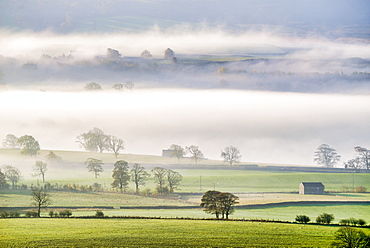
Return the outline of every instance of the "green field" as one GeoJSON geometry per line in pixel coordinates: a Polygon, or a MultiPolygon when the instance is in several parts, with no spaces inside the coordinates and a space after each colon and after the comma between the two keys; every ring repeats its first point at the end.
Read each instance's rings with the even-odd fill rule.
{"type": "Polygon", "coordinates": [[[0,219],[0,247],[141,247],[246,247],[329,247],[333,239],[333,234],[339,227],[291,224],[264,223],[252,222],[235,222],[188,220],[108,219],[55,219],[43,218],[39,219],[0,219]]]}
{"type": "MultiPolygon", "coordinates": [[[[256,170],[245,170],[245,165],[252,164],[242,162],[243,166],[235,166],[232,170],[227,167],[223,161],[213,160],[202,160],[196,165],[189,159],[168,158],[159,156],[127,154],[122,154],[116,159],[113,154],[107,153],[76,152],[66,151],[53,151],[63,159],[60,163],[49,163],[46,175],[46,180],[51,183],[67,183],[85,185],[91,185],[94,183],[100,183],[106,190],[111,190],[110,185],[112,181],[111,173],[112,175],[113,164],[118,160],[126,160],[129,164],[138,163],[145,167],[148,171],[152,168],[158,166],[163,166],[179,172],[183,175],[183,180],[178,192],[202,192],[212,189],[236,193],[257,192],[298,192],[298,186],[302,181],[313,182],[318,181],[324,183],[326,191],[341,191],[343,187],[363,186],[370,190],[370,173],[331,173],[288,171],[256,170]],[[94,178],[93,174],[88,172],[83,162],[90,157],[102,160],[104,164],[103,167],[104,171],[97,180],[94,178]]],[[[20,156],[19,150],[0,149],[0,164],[11,164],[18,167],[21,170],[23,178],[19,183],[29,185],[39,182],[40,177],[32,177],[32,167],[36,160],[44,160],[49,151],[41,151],[37,157],[20,156]]],[[[153,180],[149,180],[146,186],[141,188],[155,189],[155,184],[153,180]]],[[[262,168],[268,165],[273,166],[273,164],[255,164],[262,168]]],[[[128,186],[133,190],[133,184],[128,186]]]]}
{"type": "MultiPolygon", "coordinates": [[[[243,165],[232,168],[225,166],[222,161],[203,160],[197,165],[192,164],[190,160],[184,159],[179,161],[175,158],[168,158],[157,156],[153,156],[126,154],[119,155],[118,159],[122,159],[131,163],[141,163],[148,171],[155,166],[162,166],[179,172],[184,177],[181,184],[172,197],[140,196],[133,194],[134,185],[131,183],[127,194],[120,193],[111,188],[113,163],[117,160],[113,154],[63,151],[55,151],[63,160],[59,163],[49,163],[45,179],[52,184],[66,184],[91,185],[98,182],[105,190],[101,192],[83,192],[51,191],[52,207],[90,207],[90,210],[83,209],[73,210],[74,216],[93,215],[96,206],[113,207],[113,210],[103,210],[109,216],[130,216],[183,217],[206,218],[211,216],[206,214],[200,209],[127,209],[119,210],[120,207],[136,207],[183,206],[188,207],[199,206],[202,194],[208,190],[216,190],[233,193],[239,197],[239,205],[248,206],[259,204],[280,203],[290,203],[285,206],[271,206],[245,207],[236,211],[232,218],[263,219],[293,221],[296,215],[304,214],[310,217],[313,222],[320,213],[327,212],[334,214],[336,223],[341,219],[352,217],[361,218],[370,223],[370,214],[369,204],[360,202],[370,201],[370,194],[366,193],[359,194],[349,193],[333,193],[322,195],[297,195],[299,184],[303,181],[319,181],[323,183],[327,191],[341,191],[342,187],[363,186],[370,189],[370,173],[332,173],[262,170],[243,169],[243,165]],[[104,161],[104,172],[96,179],[87,170],[83,162],[90,156],[104,161]],[[313,202],[306,205],[297,205],[293,202],[313,202]],[[348,204],[347,201],[358,202],[358,204],[348,204]],[[342,202],[342,204],[333,204],[329,202],[342,202]]],[[[20,168],[24,178],[17,184],[35,185],[40,183],[40,178],[31,176],[31,168],[35,161],[44,159],[49,151],[41,151],[37,157],[27,157],[19,155],[19,150],[12,150],[0,149],[0,159],[5,164],[12,164],[20,168]]],[[[0,195],[0,207],[17,207],[30,208],[32,204],[29,190],[1,190],[0,195]]],[[[149,189],[153,194],[156,184],[152,178],[141,189],[149,189]]],[[[261,168],[267,164],[259,164],[261,168]]],[[[46,211],[43,216],[48,216],[46,211]]]]}

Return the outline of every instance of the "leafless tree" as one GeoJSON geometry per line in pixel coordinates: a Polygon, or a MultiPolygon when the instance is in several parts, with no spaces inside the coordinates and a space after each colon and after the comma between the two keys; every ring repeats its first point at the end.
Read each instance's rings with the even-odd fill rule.
{"type": "Polygon", "coordinates": [[[15,148],[19,148],[18,137],[16,137],[16,136],[12,134],[8,134],[5,139],[4,139],[2,144],[4,148],[15,149],[15,148]]]}
{"type": "Polygon", "coordinates": [[[198,160],[204,158],[204,157],[203,153],[199,150],[198,146],[192,146],[194,145],[187,147],[186,146],[186,151],[192,155],[191,157],[195,162],[196,165],[198,161],[198,160]]]}
{"type": "Polygon", "coordinates": [[[240,162],[241,156],[241,154],[238,148],[232,146],[228,146],[224,148],[225,149],[221,151],[221,156],[224,160],[224,162],[228,162],[232,167],[233,163],[237,163],[240,162]]]}
{"type": "Polygon", "coordinates": [[[133,169],[131,169],[131,178],[132,182],[134,182],[137,195],[139,192],[139,186],[141,185],[145,185],[145,184],[148,179],[150,175],[149,173],[145,171],[145,168],[136,163],[133,165],[133,169]]]}
{"type": "Polygon", "coordinates": [[[121,139],[111,135],[108,138],[108,148],[114,153],[116,158],[118,157],[120,150],[123,150],[125,145],[124,141],[121,139]]]}
{"type": "Polygon", "coordinates": [[[360,146],[357,146],[354,148],[357,153],[359,158],[362,163],[364,169],[370,170],[370,150],[369,150],[365,148],[360,146]]]}
{"type": "Polygon", "coordinates": [[[169,187],[170,194],[171,193],[173,193],[175,188],[176,189],[179,186],[182,180],[182,175],[179,173],[172,170],[168,170],[166,176],[167,176],[167,180],[169,187]]]}
{"type": "Polygon", "coordinates": [[[43,182],[45,182],[45,174],[47,170],[47,164],[42,161],[36,161],[36,162],[32,169],[34,170],[35,174],[32,175],[35,176],[40,176],[41,174],[43,182]]]}
{"type": "Polygon", "coordinates": [[[155,182],[158,183],[158,191],[159,193],[163,193],[165,191],[166,181],[167,169],[160,167],[155,167],[152,171],[155,182]]]}
{"type": "Polygon", "coordinates": [[[314,156],[314,161],[320,164],[329,168],[331,168],[340,160],[341,156],[337,154],[336,150],[328,145],[326,144],[321,144],[317,149],[314,156]]]}
{"type": "Polygon", "coordinates": [[[50,205],[51,205],[51,201],[50,196],[42,187],[38,188],[39,187],[32,187],[32,191],[31,195],[32,197],[33,203],[37,208],[37,216],[40,217],[41,208],[45,208],[50,205]]]}
{"type": "Polygon", "coordinates": [[[4,174],[6,178],[12,182],[12,189],[15,189],[16,185],[21,179],[21,173],[18,168],[15,167],[11,165],[4,165],[3,168],[4,174]]]}

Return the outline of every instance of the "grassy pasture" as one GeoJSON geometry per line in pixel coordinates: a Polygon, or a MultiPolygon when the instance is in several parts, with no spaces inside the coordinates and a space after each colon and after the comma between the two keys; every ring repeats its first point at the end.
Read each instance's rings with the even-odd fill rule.
{"type": "Polygon", "coordinates": [[[338,229],[337,227],[308,225],[286,224],[247,222],[237,222],[180,220],[100,219],[58,219],[43,218],[39,219],[0,219],[0,247],[138,247],[142,246],[147,247],[249,247],[329,247],[333,239],[333,233],[338,229]]]}
{"type": "MultiPolygon", "coordinates": [[[[230,219],[240,219],[253,220],[257,219],[285,221],[294,221],[297,215],[305,215],[311,218],[311,222],[315,222],[317,216],[323,213],[329,213],[334,215],[335,219],[332,223],[339,223],[340,220],[352,217],[358,219],[363,219],[368,223],[370,223],[370,205],[358,203],[359,204],[345,204],[341,205],[329,204],[315,204],[299,205],[277,206],[265,207],[236,209],[234,213],[230,217],[230,219]]],[[[106,216],[138,216],[151,217],[174,218],[178,217],[191,218],[212,218],[215,216],[207,214],[201,209],[123,209],[119,210],[115,209],[116,210],[102,210],[106,216]]],[[[95,210],[73,210],[73,216],[91,216],[95,214],[95,210]]],[[[43,216],[48,216],[46,211],[43,216]]]]}
{"type": "MultiPolygon", "coordinates": [[[[352,188],[353,182],[355,186],[363,186],[370,190],[370,173],[357,174],[347,173],[292,172],[282,171],[262,171],[227,169],[222,161],[212,160],[201,160],[198,165],[194,165],[190,159],[183,159],[179,161],[175,158],[168,158],[159,156],[147,155],[122,154],[116,159],[113,154],[107,153],[73,152],[71,151],[53,151],[64,160],[60,163],[52,163],[48,162],[48,170],[46,174],[46,180],[51,183],[72,183],[86,185],[90,185],[96,182],[109,189],[112,181],[111,176],[114,162],[118,160],[125,160],[131,164],[135,163],[139,163],[149,170],[156,166],[163,166],[178,171],[183,175],[183,181],[178,192],[202,192],[211,189],[236,193],[249,192],[287,192],[298,191],[299,184],[303,181],[321,181],[325,186],[325,190],[330,191],[339,191],[344,187],[352,188]],[[93,174],[88,172],[83,162],[90,157],[101,159],[104,163],[103,167],[104,171],[98,179],[94,178],[93,174]],[[203,169],[198,169],[201,165],[203,169]]],[[[49,151],[41,151],[37,157],[20,156],[19,150],[0,149],[0,164],[11,164],[18,167],[22,171],[23,179],[19,183],[29,185],[38,183],[39,178],[31,176],[32,172],[32,167],[36,160],[44,160],[49,151]]],[[[155,188],[155,183],[151,179],[144,188],[147,187],[152,189],[155,188]]],[[[257,164],[262,167],[268,164],[257,164]]],[[[131,183],[130,188],[134,188],[131,183]]]]}

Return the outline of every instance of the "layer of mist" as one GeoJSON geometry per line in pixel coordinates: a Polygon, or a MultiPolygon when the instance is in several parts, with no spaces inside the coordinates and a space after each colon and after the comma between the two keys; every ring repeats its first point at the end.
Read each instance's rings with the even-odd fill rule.
{"type": "Polygon", "coordinates": [[[220,152],[225,146],[232,145],[239,148],[243,156],[243,161],[277,163],[284,163],[312,165],[314,152],[320,144],[326,143],[335,148],[345,161],[353,157],[354,152],[353,147],[359,145],[370,148],[368,123],[370,100],[369,96],[353,95],[333,95],[223,90],[175,90],[153,89],[111,93],[113,92],[86,93],[80,92],[28,92],[10,91],[0,92],[0,137],[4,138],[9,133],[21,136],[25,134],[32,135],[39,141],[42,149],[81,150],[76,141],[76,137],[94,127],[98,127],[106,133],[121,137],[126,143],[125,153],[160,155],[162,150],[173,144],[184,146],[197,145],[207,158],[220,159],[220,152]]]}
{"type": "Polygon", "coordinates": [[[2,81],[9,89],[82,90],[86,83],[95,82],[103,85],[105,89],[111,89],[114,84],[131,81],[139,88],[188,88],[211,89],[220,88],[293,92],[324,93],[343,93],[366,94],[370,92],[369,82],[370,54],[370,47],[368,43],[330,40],[316,37],[299,38],[290,36],[283,36],[278,33],[245,31],[238,34],[234,34],[219,30],[213,32],[207,28],[196,31],[191,31],[184,29],[177,29],[172,32],[161,30],[154,30],[133,34],[126,33],[100,34],[57,34],[49,32],[12,32],[4,30],[0,32],[8,38],[0,41],[0,68],[2,72],[2,81]],[[169,47],[174,51],[177,59],[175,64],[163,59],[165,49],[169,47]],[[112,61],[107,55],[107,48],[116,49],[122,56],[112,61]],[[149,50],[153,56],[151,59],[143,59],[139,57],[143,50],[149,50]],[[218,73],[220,68],[224,68],[223,73],[218,73]]]}

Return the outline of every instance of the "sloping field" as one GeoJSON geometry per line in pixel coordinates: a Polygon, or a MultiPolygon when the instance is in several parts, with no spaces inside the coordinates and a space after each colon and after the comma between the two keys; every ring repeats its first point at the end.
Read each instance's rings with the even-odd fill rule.
{"type": "Polygon", "coordinates": [[[248,222],[199,221],[189,220],[107,219],[59,219],[43,218],[41,219],[2,219],[0,227],[0,247],[7,247],[123,247],[227,247],[329,247],[333,239],[333,233],[338,229],[337,227],[301,225],[287,224],[248,222]]]}

